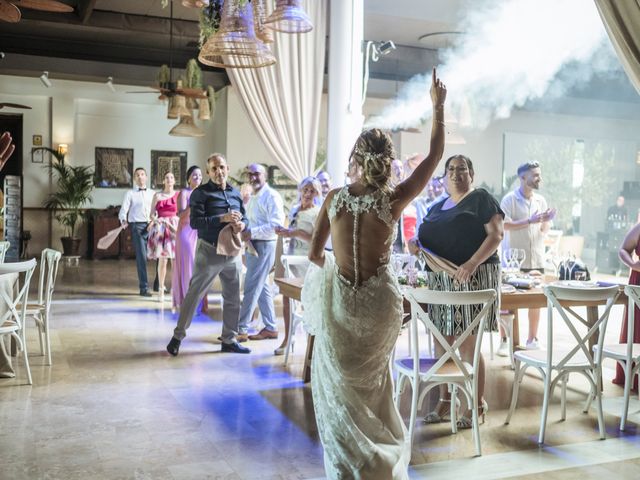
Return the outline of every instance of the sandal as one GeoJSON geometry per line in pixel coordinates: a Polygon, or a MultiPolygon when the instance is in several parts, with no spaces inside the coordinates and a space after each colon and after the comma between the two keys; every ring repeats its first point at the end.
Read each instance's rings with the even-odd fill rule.
{"type": "MultiPolygon", "coordinates": [[[[439,407],[442,404],[451,404],[451,399],[447,399],[439,398],[438,403],[435,410],[427,414],[423,419],[423,423],[428,424],[442,423],[443,422],[450,421],[451,417],[451,407],[443,414],[438,413],[439,407]]],[[[460,406],[460,400],[456,397],[456,411],[460,406]]]]}
{"type": "MultiPolygon", "coordinates": [[[[462,415],[457,422],[457,427],[460,429],[472,429],[473,424],[471,416],[462,415]]],[[[488,411],[488,406],[487,402],[483,399],[480,406],[478,408],[478,416],[482,418],[482,420],[480,423],[484,424],[485,420],[485,416],[488,411]]]]}

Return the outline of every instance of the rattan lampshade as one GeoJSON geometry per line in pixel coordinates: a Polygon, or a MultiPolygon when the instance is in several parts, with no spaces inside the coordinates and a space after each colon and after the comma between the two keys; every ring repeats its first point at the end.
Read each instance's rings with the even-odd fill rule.
{"type": "Polygon", "coordinates": [[[265,20],[265,24],[274,30],[285,33],[305,33],[310,31],[314,28],[311,21],[300,5],[300,0],[276,0],[276,7],[270,16],[265,20]]]}
{"type": "Polygon", "coordinates": [[[198,119],[201,120],[209,120],[211,117],[210,107],[209,100],[208,98],[203,98],[198,100],[199,108],[198,119]]]}
{"type": "Polygon", "coordinates": [[[171,119],[175,119],[184,116],[191,116],[191,111],[186,108],[186,98],[181,95],[176,95],[169,98],[169,105],[167,118],[171,119]]]}
{"type": "Polygon", "coordinates": [[[211,66],[226,68],[256,68],[271,65],[276,62],[275,57],[266,45],[256,37],[254,28],[252,6],[248,3],[241,7],[236,0],[225,0],[221,16],[221,22],[219,30],[209,38],[201,50],[198,58],[201,63],[211,66]]]}
{"type": "Polygon", "coordinates": [[[273,43],[274,39],[273,31],[265,24],[266,16],[266,9],[265,0],[252,0],[252,4],[254,23],[254,27],[257,38],[266,44],[273,43]]]}
{"type": "Polygon", "coordinates": [[[204,131],[196,126],[191,115],[187,116],[181,116],[179,122],[170,130],[169,135],[175,136],[188,137],[201,137],[205,135],[204,131]]]}

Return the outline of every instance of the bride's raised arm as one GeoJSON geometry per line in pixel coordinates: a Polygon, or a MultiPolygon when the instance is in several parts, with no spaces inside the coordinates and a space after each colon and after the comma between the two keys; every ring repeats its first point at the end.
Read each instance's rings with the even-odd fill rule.
{"type": "Polygon", "coordinates": [[[447,92],[445,86],[437,76],[436,68],[434,66],[432,74],[432,81],[430,92],[433,108],[431,136],[429,152],[426,157],[406,180],[400,183],[396,188],[394,198],[394,213],[402,211],[406,205],[410,203],[426,186],[442,157],[444,150],[445,131],[444,114],[444,105],[447,92]]]}

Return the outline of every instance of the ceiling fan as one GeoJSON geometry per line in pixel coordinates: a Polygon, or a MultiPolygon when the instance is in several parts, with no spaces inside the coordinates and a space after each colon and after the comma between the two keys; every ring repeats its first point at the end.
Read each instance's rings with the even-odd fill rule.
{"type": "Polygon", "coordinates": [[[158,86],[149,87],[155,91],[132,91],[126,93],[153,93],[160,92],[159,100],[163,100],[177,96],[183,96],[187,98],[198,99],[203,99],[208,98],[205,91],[203,89],[195,88],[183,88],[180,81],[173,81],[173,1],[170,0],[170,36],[169,51],[170,55],[169,70],[169,81],[162,83],[158,86]]]}
{"type": "Polygon", "coordinates": [[[32,107],[24,105],[12,103],[4,103],[0,102],[0,110],[6,107],[8,108],[27,109],[31,109],[32,107]]]}
{"type": "Polygon", "coordinates": [[[0,0],[0,20],[10,23],[16,23],[20,21],[22,15],[21,14],[20,8],[59,13],[68,13],[73,12],[74,8],[62,2],[54,0],[0,0]]]}

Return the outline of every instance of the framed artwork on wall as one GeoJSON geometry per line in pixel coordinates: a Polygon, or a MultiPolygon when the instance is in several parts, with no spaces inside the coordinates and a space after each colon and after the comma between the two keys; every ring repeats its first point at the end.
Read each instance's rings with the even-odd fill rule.
{"type": "Polygon", "coordinates": [[[186,179],[187,159],[187,152],[151,150],[151,188],[156,189],[162,189],[164,178],[167,172],[173,172],[175,179],[175,188],[178,190],[185,186],[186,179]]]}
{"type": "Polygon", "coordinates": [[[95,147],[95,175],[94,184],[96,188],[131,188],[133,185],[132,181],[133,175],[133,161],[134,149],[128,149],[100,147],[95,147]]]}

